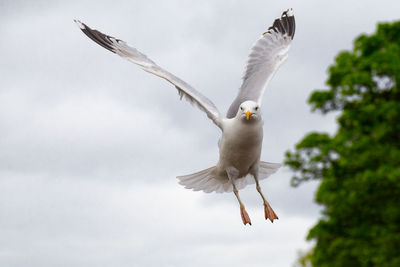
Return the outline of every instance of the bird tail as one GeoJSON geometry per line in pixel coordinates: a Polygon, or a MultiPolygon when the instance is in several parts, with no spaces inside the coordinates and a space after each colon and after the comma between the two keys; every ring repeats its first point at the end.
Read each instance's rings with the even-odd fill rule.
{"type": "Polygon", "coordinates": [[[278,169],[283,165],[279,163],[275,163],[260,161],[259,166],[259,180],[265,179],[266,178],[278,171],[278,169]]]}
{"type": "Polygon", "coordinates": [[[215,191],[219,193],[226,192],[233,191],[228,187],[232,187],[228,179],[224,180],[225,179],[218,179],[216,173],[216,168],[214,165],[213,167],[194,173],[187,175],[176,177],[180,180],[179,183],[188,189],[192,189],[195,191],[203,191],[207,193],[211,193],[211,192],[215,191]]]}
{"type": "MultiPolygon", "coordinates": [[[[215,166],[192,174],[176,177],[180,180],[179,183],[188,189],[192,189],[195,191],[203,191],[206,193],[216,192],[218,193],[229,192],[233,192],[233,187],[231,183],[227,177],[220,177],[216,175],[216,167],[215,166]]],[[[272,163],[260,161],[259,168],[259,180],[265,179],[278,170],[282,165],[278,163],[272,163]]],[[[255,180],[252,175],[248,175],[235,180],[236,187],[238,190],[245,187],[249,184],[254,184],[255,180]]]]}

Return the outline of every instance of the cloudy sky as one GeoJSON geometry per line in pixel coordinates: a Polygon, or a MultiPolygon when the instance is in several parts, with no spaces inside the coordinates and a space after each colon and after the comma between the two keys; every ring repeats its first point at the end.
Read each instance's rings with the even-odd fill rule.
{"type": "Polygon", "coordinates": [[[84,36],[72,20],[76,18],[95,28],[133,44],[160,65],[185,80],[207,96],[225,113],[237,91],[249,49],[254,42],[284,10],[293,6],[297,25],[295,38],[287,62],[281,67],[266,91],[262,108],[265,123],[262,160],[282,163],[285,153],[306,133],[313,130],[333,132],[335,128],[334,116],[312,115],[306,101],[312,89],[324,88],[327,68],[340,50],[351,48],[353,39],[361,33],[373,33],[377,22],[399,19],[399,1],[177,1],[11,1],[1,0],[0,5],[0,232],[0,266],[291,266],[296,260],[298,251],[308,249],[312,244],[304,241],[308,230],[318,220],[320,208],[312,202],[317,183],[309,183],[295,189],[289,186],[291,172],[284,168],[260,184],[280,219],[272,224],[264,220],[262,201],[252,185],[240,191],[254,226],[243,226],[234,194],[207,194],[185,190],[174,177],[214,166],[218,158],[217,142],[221,132],[200,111],[180,101],[173,86],[107,51],[84,36]]]}

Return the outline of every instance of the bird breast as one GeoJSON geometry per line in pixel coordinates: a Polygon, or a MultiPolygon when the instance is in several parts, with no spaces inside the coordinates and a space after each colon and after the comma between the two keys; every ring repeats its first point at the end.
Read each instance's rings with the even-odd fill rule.
{"type": "Polygon", "coordinates": [[[232,119],[228,119],[224,124],[222,137],[220,141],[220,157],[218,165],[218,168],[221,172],[226,170],[227,167],[235,167],[239,172],[241,177],[247,174],[250,168],[260,157],[261,152],[263,135],[262,120],[249,122],[234,118],[232,119]]]}

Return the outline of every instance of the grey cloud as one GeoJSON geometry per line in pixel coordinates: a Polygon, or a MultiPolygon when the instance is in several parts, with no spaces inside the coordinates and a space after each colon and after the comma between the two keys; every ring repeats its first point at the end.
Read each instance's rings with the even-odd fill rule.
{"type": "Polygon", "coordinates": [[[281,219],[273,224],[265,222],[259,196],[252,186],[240,191],[254,224],[251,228],[242,226],[236,201],[233,195],[204,194],[191,192],[178,185],[175,176],[201,170],[215,164],[218,158],[217,143],[220,133],[203,113],[178,100],[177,92],[170,84],[154,77],[98,46],[81,33],[72,20],[80,19],[92,27],[131,43],[161,65],[197,88],[216,103],[221,112],[225,112],[237,91],[250,47],[257,38],[284,9],[293,7],[296,15],[297,30],[288,61],[281,67],[266,91],[262,108],[265,124],[262,160],[281,163],[285,151],[290,148],[306,133],[312,130],[334,132],[336,115],[322,116],[311,113],[306,101],[310,92],[316,88],[324,88],[327,68],[338,51],[351,48],[353,38],[362,32],[374,32],[376,21],[386,21],[398,18],[396,1],[331,2],[311,1],[282,1],[278,4],[261,1],[243,1],[132,1],[1,1],[0,6],[0,49],[1,53],[0,124],[0,266],[93,266],[103,265],[124,266],[240,266],[287,266],[294,262],[297,250],[309,246],[304,240],[307,230],[318,220],[320,207],[313,203],[313,196],[318,183],[311,183],[296,189],[288,187],[291,173],[284,169],[262,183],[263,190],[281,219]]]}

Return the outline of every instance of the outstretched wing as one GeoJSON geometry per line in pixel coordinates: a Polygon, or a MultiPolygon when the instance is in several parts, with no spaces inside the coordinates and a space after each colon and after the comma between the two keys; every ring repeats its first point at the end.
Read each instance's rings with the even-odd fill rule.
{"type": "Polygon", "coordinates": [[[173,84],[177,89],[181,99],[184,98],[189,102],[196,105],[207,114],[207,115],[215,124],[221,128],[221,121],[219,112],[214,104],[207,98],[181,79],[170,73],[159,66],[145,55],[140,52],[123,41],[104,34],[96,30],[90,28],[82,22],[75,20],[80,28],[88,37],[101,46],[122,57],[142,67],[143,70],[163,78],[173,84]]]}
{"type": "Polygon", "coordinates": [[[261,104],[264,91],[266,86],[278,68],[286,59],[288,55],[288,51],[295,32],[295,21],[292,8],[287,10],[288,11],[283,12],[282,16],[274,21],[273,25],[259,38],[253,46],[247,62],[245,73],[243,77],[243,82],[236,98],[231,105],[226,116],[229,118],[235,117],[236,114],[241,103],[247,100],[251,100],[261,104]]]}

